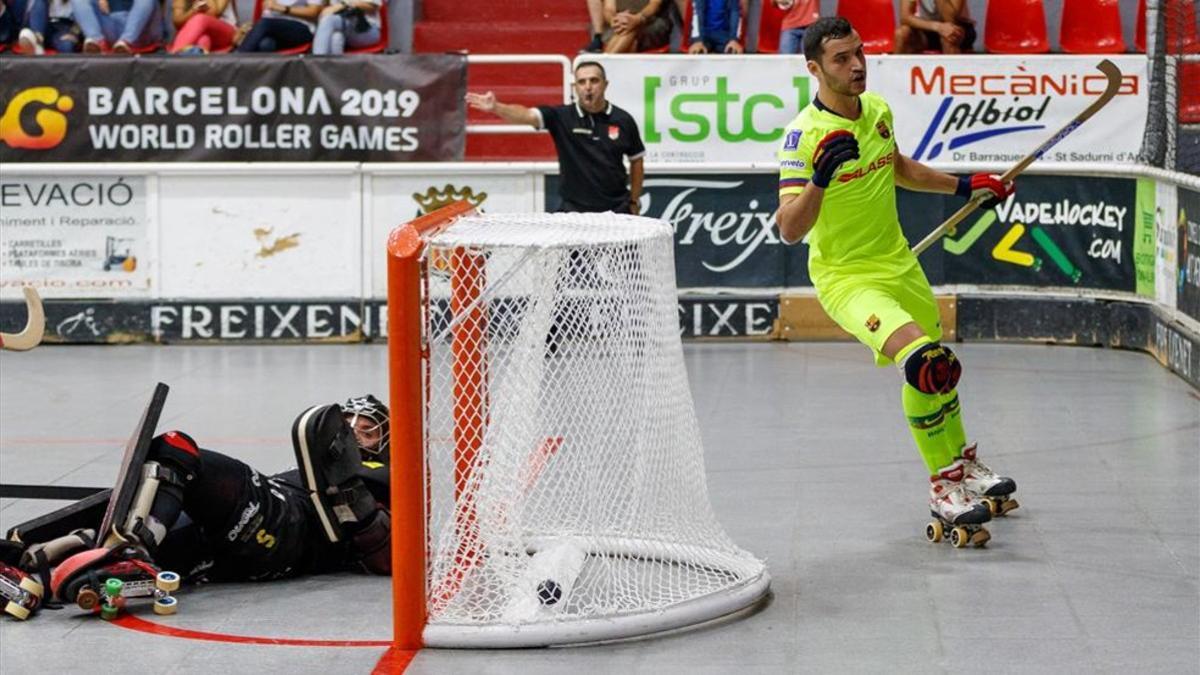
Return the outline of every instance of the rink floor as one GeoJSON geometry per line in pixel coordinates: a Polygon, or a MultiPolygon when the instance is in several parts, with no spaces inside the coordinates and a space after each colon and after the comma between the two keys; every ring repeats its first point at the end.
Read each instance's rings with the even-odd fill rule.
{"type": "MultiPolygon", "coordinates": [[[[893,369],[875,369],[865,349],[853,344],[688,344],[685,354],[705,447],[710,499],[733,540],[768,561],[773,595],[758,611],[734,621],[655,639],[586,648],[492,652],[424,650],[410,664],[410,673],[712,673],[1036,671],[1045,672],[1200,672],[1200,395],[1140,352],[1035,345],[957,344],[967,369],[960,389],[968,433],[980,441],[981,459],[1017,480],[1021,509],[991,524],[993,539],[985,550],[958,550],[926,542],[927,479],[899,409],[899,377],[893,369]]],[[[187,430],[205,447],[231,454],[268,473],[290,467],[290,422],[305,406],[386,389],[386,354],[382,346],[205,346],[47,347],[0,355],[0,483],[97,486],[112,484],[125,440],[157,380],[172,387],[160,426],[187,430]]],[[[76,672],[97,667],[111,673],[367,673],[377,664],[391,633],[388,579],[343,574],[264,584],[210,584],[181,592],[179,615],[162,619],[143,605],[132,620],[116,626],[69,609],[42,612],[26,623],[0,618],[0,672],[76,672]]],[[[2,530],[63,504],[52,500],[0,500],[2,530]]]]}

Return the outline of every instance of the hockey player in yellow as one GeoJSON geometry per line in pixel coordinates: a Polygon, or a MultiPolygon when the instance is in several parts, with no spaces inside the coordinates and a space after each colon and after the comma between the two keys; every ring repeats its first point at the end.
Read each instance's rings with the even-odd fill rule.
{"type": "Polygon", "coordinates": [[[1013,479],[998,476],[977,459],[975,444],[967,444],[955,387],[963,368],[952,350],[939,342],[942,336],[938,308],[928,281],[902,233],[896,206],[896,187],[970,197],[982,193],[990,209],[1013,192],[1013,186],[987,174],[957,177],[934,170],[901,154],[895,139],[892,113],[884,98],[866,91],[866,63],[860,38],[849,22],[840,17],[822,18],[805,30],[804,45],[808,70],[819,82],[817,95],[786,129],[780,159],[778,227],[785,242],[794,243],[806,238],[809,249],[809,271],[823,309],[843,328],[872,350],[878,365],[896,364],[904,376],[901,399],[910,429],[931,476],[930,509],[936,519],[926,531],[932,540],[941,539],[943,527],[960,528],[952,538],[982,545],[990,535],[978,525],[1015,507],[1013,479]]]}

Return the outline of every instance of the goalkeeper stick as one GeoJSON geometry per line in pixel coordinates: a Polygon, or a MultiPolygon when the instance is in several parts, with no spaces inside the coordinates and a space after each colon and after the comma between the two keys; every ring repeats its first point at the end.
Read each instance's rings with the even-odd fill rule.
{"type": "Polygon", "coordinates": [[[44,316],[41,300],[36,290],[31,287],[27,286],[23,288],[28,314],[25,328],[19,333],[14,334],[0,333],[0,349],[23,351],[31,349],[41,342],[44,331],[44,316]]]}
{"type": "MultiPolygon", "coordinates": [[[[1033,163],[1100,110],[1114,98],[1120,86],[1122,76],[1118,67],[1106,58],[1096,66],[1107,78],[1107,84],[1103,93],[1064,127],[1001,176],[1003,182],[1012,181],[1033,163]]],[[[913,253],[919,255],[944,235],[953,230],[959,223],[976,210],[985,197],[978,197],[970,200],[949,218],[912,248],[913,253]]]]}

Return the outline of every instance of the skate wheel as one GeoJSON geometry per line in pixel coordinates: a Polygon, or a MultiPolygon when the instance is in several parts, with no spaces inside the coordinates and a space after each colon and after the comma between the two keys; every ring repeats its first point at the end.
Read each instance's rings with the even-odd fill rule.
{"type": "Polygon", "coordinates": [[[926,528],[926,536],[929,541],[935,543],[940,542],[944,535],[944,529],[942,523],[938,521],[931,521],[926,528]]]}
{"type": "Polygon", "coordinates": [[[179,589],[180,583],[180,577],[177,573],[168,571],[162,571],[157,574],[156,579],[156,587],[161,590],[169,592],[179,589]]]}
{"type": "Polygon", "coordinates": [[[176,613],[177,609],[177,599],[171,596],[167,596],[156,599],[153,606],[154,613],[158,615],[172,615],[176,613]]]}
{"type": "Polygon", "coordinates": [[[111,598],[119,597],[122,591],[124,584],[122,580],[115,578],[110,578],[105,582],[104,593],[111,598]]]}
{"type": "Polygon", "coordinates": [[[38,582],[30,577],[26,577],[21,579],[19,586],[21,589],[39,598],[44,597],[44,587],[38,582]]]}
{"type": "Polygon", "coordinates": [[[99,594],[93,589],[89,587],[85,587],[80,589],[76,597],[76,603],[79,608],[84,610],[89,611],[96,607],[100,601],[99,594]]]}
{"type": "Polygon", "coordinates": [[[30,610],[27,608],[15,602],[8,602],[5,606],[4,611],[19,620],[26,620],[30,615],[30,610]]]}
{"type": "Polygon", "coordinates": [[[116,619],[119,613],[119,606],[105,604],[101,609],[101,618],[108,621],[116,619]]]}
{"type": "Polygon", "coordinates": [[[984,528],[980,528],[974,535],[971,540],[971,543],[977,548],[981,548],[985,546],[990,539],[990,532],[984,528]]]}
{"type": "Polygon", "coordinates": [[[956,548],[964,548],[969,543],[970,537],[966,528],[961,526],[953,528],[950,537],[951,544],[956,548]]]}
{"type": "Polygon", "coordinates": [[[1000,508],[998,504],[995,499],[989,498],[984,498],[982,501],[986,506],[990,515],[994,517],[999,514],[1000,508]]]}
{"type": "Polygon", "coordinates": [[[1002,505],[999,515],[1004,516],[1009,512],[1019,507],[1019,504],[1016,499],[1010,499],[1012,498],[1006,500],[1002,505]]]}

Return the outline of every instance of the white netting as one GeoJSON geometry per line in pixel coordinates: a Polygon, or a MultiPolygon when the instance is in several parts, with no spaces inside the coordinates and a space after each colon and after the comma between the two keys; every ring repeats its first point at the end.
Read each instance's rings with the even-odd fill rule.
{"type": "MultiPolygon", "coordinates": [[[[481,215],[463,219],[426,243],[427,442],[430,556],[428,587],[430,626],[464,626],[538,634],[537,627],[567,628],[570,639],[538,638],[533,642],[569,642],[623,636],[638,631],[608,630],[623,617],[662,615],[671,608],[712,604],[712,597],[743,596],[735,604],[745,606],[767,590],[764,564],[733,544],[716,520],[707,497],[701,445],[679,339],[671,228],[658,220],[608,214],[481,215]],[[572,625],[600,620],[606,630],[569,632],[572,625]]],[[[716,616],[738,608],[725,606],[709,612],[716,616]]]]}

